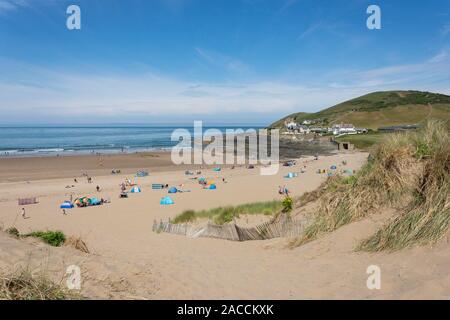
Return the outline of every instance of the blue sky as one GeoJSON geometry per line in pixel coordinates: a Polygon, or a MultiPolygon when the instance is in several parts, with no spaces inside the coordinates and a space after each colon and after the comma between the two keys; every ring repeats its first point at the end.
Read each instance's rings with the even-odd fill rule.
{"type": "Polygon", "coordinates": [[[327,0],[207,0],[0,0],[0,108],[3,124],[14,123],[42,124],[47,123],[147,123],[151,124],[174,123],[188,124],[195,120],[203,120],[207,123],[266,124],[289,113],[299,111],[312,112],[372,91],[399,89],[425,90],[450,94],[450,0],[413,1],[399,0],[327,0]],[[380,5],[382,15],[382,30],[370,30],[366,28],[367,8],[371,4],[380,5]],[[67,30],[66,25],[66,9],[71,3],[81,7],[81,30],[67,30]]]}

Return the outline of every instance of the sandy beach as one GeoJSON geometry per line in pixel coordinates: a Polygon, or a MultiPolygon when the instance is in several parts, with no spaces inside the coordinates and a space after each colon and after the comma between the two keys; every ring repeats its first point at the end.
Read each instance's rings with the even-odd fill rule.
{"type": "MultiPolygon", "coordinates": [[[[85,276],[84,290],[93,298],[200,299],[286,299],[323,298],[327,299],[348,298],[450,298],[448,266],[450,256],[444,244],[431,250],[424,248],[412,249],[393,254],[361,254],[353,251],[356,241],[366,236],[388,217],[387,213],[346,226],[331,234],[307,245],[291,250],[285,248],[286,238],[261,241],[237,242],[205,238],[192,239],[182,236],[154,233],[151,228],[154,220],[173,218],[186,209],[195,210],[260,201],[282,199],[278,192],[278,185],[286,185],[294,197],[315,189],[326,179],[326,174],[316,174],[317,169],[326,169],[335,164],[340,169],[358,170],[366,161],[368,153],[352,152],[321,157],[316,161],[311,157],[300,158],[293,168],[282,167],[276,176],[261,176],[258,169],[224,168],[219,172],[202,168],[202,176],[216,180],[218,190],[203,190],[191,176],[184,175],[185,168],[172,167],[167,154],[147,155],[102,156],[103,166],[98,168],[99,158],[95,156],[55,158],[0,159],[0,222],[4,228],[15,226],[23,233],[35,230],[60,230],[69,235],[82,236],[92,254],[84,254],[63,248],[42,249],[40,244],[15,244],[24,247],[11,253],[15,245],[0,246],[0,267],[15,267],[28,263],[39,265],[43,261],[59,261],[50,265],[63,273],[68,264],[80,264],[85,276]],[[111,202],[100,206],[66,210],[68,215],[63,215],[59,205],[70,197],[91,196],[107,199],[111,202]],[[383,272],[383,290],[369,290],[366,286],[366,268],[372,264],[381,265],[383,272]],[[167,195],[167,190],[151,190],[152,183],[161,183],[191,191],[172,195],[175,205],[161,206],[158,199],[167,195]],[[142,193],[132,194],[126,199],[119,199],[120,185],[128,177],[142,188],[142,193]],[[40,203],[26,206],[27,220],[21,217],[17,198],[37,197],[40,203]],[[289,172],[298,172],[302,167],[307,171],[290,180],[283,178],[289,172]],[[137,169],[149,169],[149,177],[133,177],[137,169]],[[110,175],[111,168],[122,169],[121,175],[110,175]],[[94,180],[91,184],[82,175],[86,171],[94,180]],[[114,289],[105,290],[105,284],[116,283],[114,289]],[[99,193],[95,189],[97,184],[101,188],[99,193]]],[[[252,216],[252,222],[264,221],[268,217],[252,216]]]]}

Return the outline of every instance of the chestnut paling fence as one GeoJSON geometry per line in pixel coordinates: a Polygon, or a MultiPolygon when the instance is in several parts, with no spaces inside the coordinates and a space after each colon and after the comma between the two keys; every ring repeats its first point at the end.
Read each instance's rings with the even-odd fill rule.
{"type": "Polygon", "coordinates": [[[170,221],[154,221],[152,228],[154,232],[161,232],[187,236],[193,238],[202,237],[206,237],[236,241],[263,240],[282,237],[294,237],[300,235],[306,227],[307,219],[293,219],[284,214],[281,219],[269,221],[256,226],[247,228],[238,226],[235,222],[222,225],[213,224],[210,220],[205,226],[195,226],[187,223],[181,224],[175,224],[170,221]]]}

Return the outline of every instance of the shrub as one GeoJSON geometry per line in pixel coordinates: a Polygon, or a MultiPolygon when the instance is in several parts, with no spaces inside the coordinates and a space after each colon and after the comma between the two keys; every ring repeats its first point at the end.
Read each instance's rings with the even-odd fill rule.
{"type": "Polygon", "coordinates": [[[63,245],[66,240],[65,234],[60,231],[36,231],[25,235],[23,236],[28,237],[34,237],[42,239],[45,242],[52,246],[58,247],[62,245],[63,245]]]}
{"type": "Polygon", "coordinates": [[[282,202],[283,212],[288,213],[292,211],[293,207],[293,199],[291,197],[287,196],[286,196],[282,202]]]}

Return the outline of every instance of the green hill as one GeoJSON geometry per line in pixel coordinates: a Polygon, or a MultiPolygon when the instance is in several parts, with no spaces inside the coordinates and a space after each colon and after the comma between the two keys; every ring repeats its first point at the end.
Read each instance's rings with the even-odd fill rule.
{"type": "Polygon", "coordinates": [[[384,92],[374,92],[342,103],[316,113],[307,113],[301,112],[292,114],[271,124],[269,128],[280,128],[284,126],[284,121],[289,118],[295,120],[298,124],[305,120],[313,120],[319,125],[327,126],[337,123],[350,123],[358,127],[376,129],[382,126],[414,124],[418,124],[422,123],[428,119],[438,119],[445,120],[450,124],[450,96],[435,93],[415,91],[388,91],[384,92]]]}

